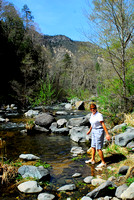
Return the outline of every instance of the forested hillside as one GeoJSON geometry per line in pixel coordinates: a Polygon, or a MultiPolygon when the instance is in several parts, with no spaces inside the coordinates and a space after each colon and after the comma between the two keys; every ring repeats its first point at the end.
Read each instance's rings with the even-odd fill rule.
{"type": "MultiPolygon", "coordinates": [[[[133,110],[134,80],[133,71],[134,67],[133,54],[133,29],[131,31],[128,25],[128,16],[124,15],[125,27],[124,31],[126,35],[124,36],[124,42],[117,37],[113,36],[107,40],[107,46],[103,45],[98,47],[98,44],[93,44],[89,42],[83,42],[73,41],[68,37],[61,35],[54,36],[42,35],[38,30],[31,12],[26,4],[23,6],[21,14],[17,11],[13,4],[6,3],[4,0],[0,0],[0,56],[1,68],[0,91],[0,104],[7,103],[17,103],[18,106],[24,107],[31,105],[49,104],[56,101],[60,101],[75,97],[82,99],[88,100],[94,95],[102,104],[104,108],[112,108],[113,113],[120,108],[125,110],[129,106],[129,110],[133,110]]],[[[119,24],[116,24],[117,30],[123,27],[119,24]]],[[[134,24],[133,19],[131,19],[131,25],[134,24]]],[[[110,8],[111,5],[106,5],[110,8]]],[[[115,23],[118,23],[117,18],[115,23]]]]}

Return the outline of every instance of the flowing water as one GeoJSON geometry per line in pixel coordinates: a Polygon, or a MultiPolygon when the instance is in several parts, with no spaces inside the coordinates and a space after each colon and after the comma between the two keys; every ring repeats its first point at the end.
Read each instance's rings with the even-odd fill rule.
{"type": "MultiPolygon", "coordinates": [[[[14,127],[8,127],[7,129],[1,130],[0,135],[6,142],[6,150],[5,155],[8,160],[12,160],[14,161],[18,159],[20,154],[27,153],[33,154],[40,157],[40,160],[47,163],[51,165],[51,168],[49,169],[51,178],[50,177],[49,185],[47,188],[47,192],[52,193],[56,195],[56,199],[67,199],[67,196],[63,197],[59,197],[57,193],[57,189],[62,186],[66,184],[70,184],[74,183],[80,186],[75,192],[69,192],[68,195],[71,199],[79,199],[90,191],[90,187],[85,187],[83,183],[83,179],[88,176],[94,175],[94,167],[89,165],[85,165],[85,160],[88,159],[88,155],[86,154],[82,156],[77,160],[73,160],[73,157],[70,151],[73,146],[81,146],[85,152],[88,148],[85,143],[78,144],[70,140],[69,136],[58,135],[50,134],[48,135],[44,133],[34,133],[34,135],[24,135],[20,133],[20,131],[25,120],[22,116],[18,118],[19,117],[10,117],[10,122],[13,123],[20,124],[22,125],[16,128],[14,127]],[[77,173],[81,173],[81,177],[77,178],[72,178],[72,174],[77,173]]],[[[15,199],[30,200],[36,200],[38,195],[39,194],[32,195],[28,195],[20,193],[15,186],[8,184],[10,185],[2,185],[0,195],[0,200],[11,200],[15,199]]],[[[81,112],[77,112],[76,117],[83,116],[88,113],[81,112]]],[[[70,118],[69,114],[66,118],[70,118]]]]}

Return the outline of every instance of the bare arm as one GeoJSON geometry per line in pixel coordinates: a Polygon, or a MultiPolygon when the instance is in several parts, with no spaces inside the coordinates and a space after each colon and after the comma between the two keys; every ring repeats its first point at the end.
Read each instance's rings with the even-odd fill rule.
{"type": "Polygon", "coordinates": [[[106,138],[109,142],[110,139],[110,136],[107,129],[105,124],[104,121],[99,122],[101,123],[104,130],[106,134],[106,138]]]}
{"type": "Polygon", "coordinates": [[[92,129],[92,127],[90,127],[89,132],[88,130],[87,135],[90,134],[90,133],[92,129]]]}

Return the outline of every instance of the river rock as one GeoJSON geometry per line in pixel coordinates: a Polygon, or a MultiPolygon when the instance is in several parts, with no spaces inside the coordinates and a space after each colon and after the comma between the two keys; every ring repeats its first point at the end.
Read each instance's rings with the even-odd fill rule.
{"type": "Polygon", "coordinates": [[[85,180],[82,180],[86,183],[91,184],[91,182],[93,178],[93,176],[89,176],[83,179],[85,180]]]}
{"type": "Polygon", "coordinates": [[[68,135],[69,133],[69,129],[65,127],[66,128],[55,128],[52,132],[56,134],[68,135]]]}
{"type": "Polygon", "coordinates": [[[21,174],[22,177],[24,178],[28,177],[32,177],[40,180],[43,179],[43,180],[47,180],[50,175],[48,170],[46,169],[42,166],[37,167],[29,165],[25,165],[21,166],[18,170],[18,173],[21,174]]]}
{"type": "Polygon", "coordinates": [[[50,126],[55,120],[53,116],[47,113],[44,113],[37,115],[35,119],[35,124],[46,128],[49,128],[50,126]]]}
{"type": "Polygon", "coordinates": [[[128,143],[134,139],[134,128],[132,127],[128,127],[125,132],[115,136],[115,144],[120,146],[125,147],[127,144],[128,143]]]}
{"type": "Polygon", "coordinates": [[[108,195],[113,196],[115,196],[115,192],[117,187],[114,183],[113,185],[113,182],[107,180],[106,182],[101,184],[100,186],[96,188],[92,191],[87,194],[86,196],[87,196],[93,199],[101,197],[110,196],[108,195]],[[110,187],[114,188],[112,189],[112,191],[110,187]]]}
{"type": "Polygon", "coordinates": [[[38,196],[37,200],[53,200],[55,197],[53,194],[45,193],[40,193],[38,196]]]}
{"type": "Polygon", "coordinates": [[[62,128],[66,126],[67,122],[67,120],[65,119],[61,119],[57,120],[57,122],[58,128],[62,128]]]}
{"type": "Polygon", "coordinates": [[[81,198],[81,200],[93,200],[89,197],[84,196],[84,197],[81,198]]]}
{"type": "Polygon", "coordinates": [[[126,200],[126,199],[133,200],[134,198],[134,181],[121,195],[121,199],[126,200]]]}
{"type": "Polygon", "coordinates": [[[73,156],[76,156],[80,154],[84,154],[85,152],[82,148],[82,147],[75,146],[73,147],[72,147],[70,152],[73,153],[73,156]]]}
{"type": "Polygon", "coordinates": [[[89,119],[85,117],[80,117],[76,118],[73,118],[69,119],[68,124],[67,122],[67,126],[71,127],[75,127],[86,126],[90,126],[89,119]]]}
{"type": "Polygon", "coordinates": [[[20,191],[26,193],[37,193],[42,191],[44,189],[40,186],[39,185],[36,181],[26,181],[28,182],[24,182],[17,186],[17,187],[19,190],[20,191]]]}
{"type": "Polygon", "coordinates": [[[59,115],[66,115],[69,114],[65,111],[57,111],[56,114],[59,115]]]}
{"type": "Polygon", "coordinates": [[[106,182],[106,180],[99,178],[95,178],[91,180],[91,184],[94,186],[100,185],[105,182],[106,182]]]}
{"type": "Polygon", "coordinates": [[[114,128],[109,131],[112,132],[117,132],[123,129],[121,128],[128,125],[125,123],[123,123],[115,126],[114,127],[114,128]]]}
{"type": "Polygon", "coordinates": [[[81,176],[81,173],[76,173],[71,176],[74,178],[76,178],[81,176]]]}
{"type": "Polygon", "coordinates": [[[30,110],[25,113],[23,114],[27,117],[33,117],[39,114],[39,111],[37,110],[30,110]]]}
{"type": "Polygon", "coordinates": [[[58,191],[71,191],[75,189],[76,189],[76,188],[75,184],[67,184],[69,185],[65,185],[59,188],[58,191]]]}
{"type": "MultiPolygon", "coordinates": [[[[86,132],[87,133],[89,131],[89,127],[87,126],[83,126],[79,127],[72,127],[74,128],[70,129],[69,134],[71,139],[76,142],[86,142],[87,138],[86,132]]],[[[91,138],[91,134],[88,135],[89,139],[91,138]]]]}
{"type": "Polygon", "coordinates": [[[121,194],[129,187],[125,184],[122,185],[118,187],[117,187],[115,195],[117,197],[120,199],[121,198],[121,194]]]}
{"type": "Polygon", "coordinates": [[[67,110],[71,110],[72,109],[72,105],[70,103],[66,103],[68,104],[65,104],[65,109],[67,110]]]}
{"type": "Polygon", "coordinates": [[[22,154],[18,157],[25,160],[39,160],[40,158],[32,154],[22,154]]]}
{"type": "Polygon", "coordinates": [[[130,141],[132,142],[128,143],[126,147],[129,148],[134,148],[134,141],[130,141]]]}
{"type": "Polygon", "coordinates": [[[49,131],[49,130],[45,128],[38,125],[35,125],[34,127],[34,131],[35,130],[42,133],[48,133],[49,131]]]}

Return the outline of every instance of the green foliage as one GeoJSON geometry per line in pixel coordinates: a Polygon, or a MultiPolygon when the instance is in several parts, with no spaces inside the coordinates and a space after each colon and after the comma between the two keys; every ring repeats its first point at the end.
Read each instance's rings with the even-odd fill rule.
{"type": "Polygon", "coordinates": [[[113,190],[115,189],[114,185],[113,187],[111,187],[109,185],[108,189],[113,190]]]}
{"type": "Polygon", "coordinates": [[[108,146],[107,147],[105,150],[105,154],[121,154],[125,156],[128,154],[128,150],[123,148],[124,147],[121,147],[113,143],[114,144],[112,144],[108,146]]]}
{"type": "Polygon", "coordinates": [[[17,181],[19,181],[23,180],[23,178],[19,173],[18,176],[16,178],[17,181]]]}
{"type": "Polygon", "coordinates": [[[126,181],[128,186],[132,183],[134,182],[134,177],[130,178],[130,176],[126,181]]]}
{"type": "Polygon", "coordinates": [[[79,89],[75,90],[70,89],[66,90],[67,95],[67,99],[69,100],[74,99],[78,99],[82,100],[89,99],[90,93],[91,92],[87,89],[79,89]]]}
{"type": "Polygon", "coordinates": [[[13,161],[9,164],[12,166],[18,167],[22,166],[22,163],[20,162],[13,162],[13,161]]]}
{"type": "Polygon", "coordinates": [[[53,82],[50,82],[50,80],[48,76],[47,77],[45,82],[43,81],[41,81],[40,89],[39,93],[37,93],[36,97],[34,99],[30,98],[29,99],[33,106],[44,105],[51,104],[53,101],[56,95],[55,94],[55,89],[53,89],[53,82]]]}
{"type": "Polygon", "coordinates": [[[121,128],[123,133],[124,131],[125,133],[126,128],[127,130],[128,125],[127,125],[125,126],[124,126],[121,128]]]}
{"type": "Polygon", "coordinates": [[[95,64],[95,66],[96,72],[100,71],[100,66],[98,62],[95,64]]]}
{"type": "Polygon", "coordinates": [[[48,164],[47,163],[40,160],[36,162],[35,165],[36,167],[43,166],[45,168],[50,168],[51,166],[52,165],[48,164]]]}

